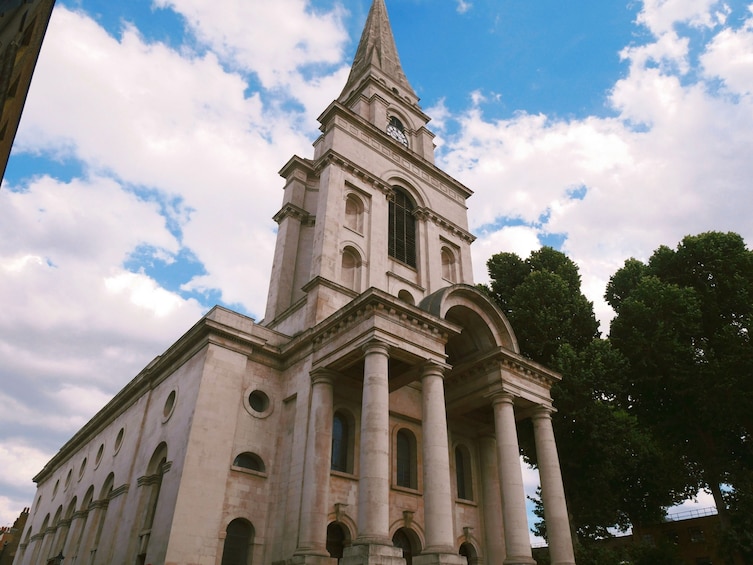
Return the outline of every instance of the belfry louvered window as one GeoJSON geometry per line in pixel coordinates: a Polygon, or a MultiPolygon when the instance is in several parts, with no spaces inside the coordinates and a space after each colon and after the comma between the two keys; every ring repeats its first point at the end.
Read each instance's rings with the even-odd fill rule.
{"type": "Polygon", "coordinates": [[[414,206],[408,195],[401,188],[394,188],[394,197],[389,203],[389,229],[388,252],[390,256],[412,267],[416,267],[416,225],[414,213],[414,206]]]}

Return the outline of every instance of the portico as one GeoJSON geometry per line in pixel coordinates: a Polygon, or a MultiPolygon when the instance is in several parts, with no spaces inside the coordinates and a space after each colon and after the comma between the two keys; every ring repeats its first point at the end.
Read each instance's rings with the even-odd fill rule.
{"type": "Polygon", "coordinates": [[[457,284],[413,307],[372,288],[328,324],[323,324],[311,374],[311,395],[301,515],[297,556],[326,558],[327,516],[344,515],[354,527],[341,562],[347,565],[404,562],[401,552],[393,547],[393,534],[404,525],[404,514],[408,511],[421,548],[411,559],[417,564],[448,563],[465,564],[458,547],[464,528],[485,530],[485,542],[475,541],[484,562],[502,565],[533,565],[517,436],[517,420],[532,416],[540,460],[543,491],[554,561],[562,565],[574,563],[566,507],[551,425],[549,387],[560,377],[518,355],[516,341],[503,315],[476,288],[457,284]],[[338,499],[331,485],[332,424],[336,389],[359,390],[361,396],[351,409],[359,415],[356,471],[353,476],[355,504],[338,499]],[[401,425],[395,413],[401,408],[392,404],[407,390],[421,400],[416,415],[418,469],[422,477],[421,486],[407,492],[393,481],[396,457],[392,431],[401,425]],[[467,525],[458,520],[459,508],[467,514],[472,506],[459,498],[455,486],[458,471],[451,440],[470,418],[478,427],[470,437],[480,495],[473,501],[473,518],[467,525]],[[408,328],[412,331],[410,341],[399,338],[408,328]],[[398,501],[412,503],[403,508],[398,501]]]}

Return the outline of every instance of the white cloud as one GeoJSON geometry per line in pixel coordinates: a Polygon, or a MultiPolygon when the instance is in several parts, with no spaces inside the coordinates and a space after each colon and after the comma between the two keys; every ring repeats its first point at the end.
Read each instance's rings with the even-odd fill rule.
{"type": "Polygon", "coordinates": [[[457,0],[457,9],[458,13],[463,14],[467,12],[473,7],[472,3],[465,0],[457,0]]]}
{"type": "MultiPolygon", "coordinates": [[[[39,472],[52,455],[52,453],[44,452],[20,439],[16,438],[9,438],[0,442],[0,466],[3,470],[0,480],[1,483],[22,489],[33,494],[34,488],[31,478],[39,472]]],[[[7,523],[0,521],[3,525],[7,523]]]]}
{"type": "Polygon", "coordinates": [[[710,28],[724,23],[729,12],[729,8],[725,2],[718,0],[643,0],[643,8],[638,17],[638,23],[645,25],[654,35],[661,35],[668,32],[680,23],[684,23],[697,28],[710,28]]]}
{"type": "MultiPolygon", "coordinates": [[[[651,64],[640,49],[625,52],[633,59],[627,76],[615,84],[610,100],[618,115],[610,118],[589,117],[577,120],[554,120],[542,115],[520,114],[508,120],[489,121],[476,105],[457,117],[460,133],[445,137],[440,165],[476,191],[468,206],[472,229],[485,228],[474,255],[476,275],[480,278],[490,245],[506,245],[496,250],[516,250],[509,240],[511,228],[490,228],[505,217],[519,217],[531,227],[515,230],[530,240],[539,231],[567,234],[564,250],[580,266],[584,288],[604,323],[613,315],[602,298],[607,279],[631,256],[644,259],[661,244],[673,246],[685,235],[711,230],[736,231],[753,242],[753,226],[749,220],[749,190],[746,179],[753,177],[753,101],[748,94],[752,82],[751,23],[738,30],[720,29],[712,37],[703,59],[706,76],[723,78],[728,91],[742,96],[717,95],[706,83],[680,79],[683,69],[670,65],[663,67],[651,64]],[[582,199],[573,199],[569,192],[582,186],[586,192],[582,199]]],[[[660,17],[702,22],[675,3],[647,4],[645,13],[660,17]]],[[[669,31],[644,48],[650,52],[663,40],[669,31]]],[[[685,57],[686,46],[672,57],[685,57]]],[[[671,27],[657,21],[651,24],[658,28],[671,27]]],[[[686,45],[686,38],[676,37],[676,42],[686,45]]]]}
{"type": "MultiPolygon", "coordinates": [[[[716,35],[701,60],[705,72],[708,77],[721,79],[729,92],[736,95],[750,96],[753,92],[753,18],[749,18],[740,30],[725,29],[716,35]]],[[[753,5],[749,10],[753,13],[753,5]]]]}
{"type": "MultiPolygon", "coordinates": [[[[222,0],[210,3],[200,0],[156,0],[155,4],[160,7],[170,7],[185,17],[190,28],[200,40],[208,45],[223,57],[231,60],[241,68],[256,73],[265,88],[278,88],[289,87],[300,81],[301,68],[318,64],[342,64],[343,50],[349,39],[343,24],[344,10],[337,5],[331,12],[315,13],[304,0],[276,0],[272,2],[261,0],[222,0]]],[[[295,97],[308,104],[306,97],[293,91],[295,97]]]]}

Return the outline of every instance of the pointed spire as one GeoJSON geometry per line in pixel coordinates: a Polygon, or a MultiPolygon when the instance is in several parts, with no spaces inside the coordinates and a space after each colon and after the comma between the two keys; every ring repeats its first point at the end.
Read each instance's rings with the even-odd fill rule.
{"type": "Polygon", "coordinates": [[[404,95],[409,95],[416,103],[418,99],[403,71],[397,51],[384,0],[373,0],[352,66],[350,74],[340,99],[346,98],[350,94],[354,87],[370,75],[375,75],[392,83],[389,87],[396,87],[404,95]]]}

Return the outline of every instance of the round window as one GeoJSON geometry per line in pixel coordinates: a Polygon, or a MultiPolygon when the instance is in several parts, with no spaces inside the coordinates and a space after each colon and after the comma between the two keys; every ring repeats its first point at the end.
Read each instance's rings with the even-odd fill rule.
{"type": "Polygon", "coordinates": [[[266,411],[269,407],[269,399],[267,395],[261,391],[257,390],[252,392],[249,396],[249,404],[254,411],[262,413],[266,411]]]}
{"type": "Polygon", "coordinates": [[[103,455],[104,449],[104,443],[102,443],[99,447],[99,448],[96,455],[95,462],[95,469],[100,463],[103,455]]]}
{"type": "Polygon", "coordinates": [[[175,406],[177,394],[176,390],[172,390],[169,394],[165,401],[163,409],[163,422],[167,421],[173,413],[175,406]]]}
{"type": "Polygon", "coordinates": [[[259,418],[265,418],[273,412],[274,405],[267,393],[264,392],[255,387],[251,387],[245,390],[243,401],[244,406],[247,412],[253,416],[259,418]]]}
{"type": "Polygon", "coordinates": [[[114,449],[114,454],[117,454],[120,449],[121,448],[124,437],[124,428],[121,428],[119,431],[115,440],[114,449]]]}

